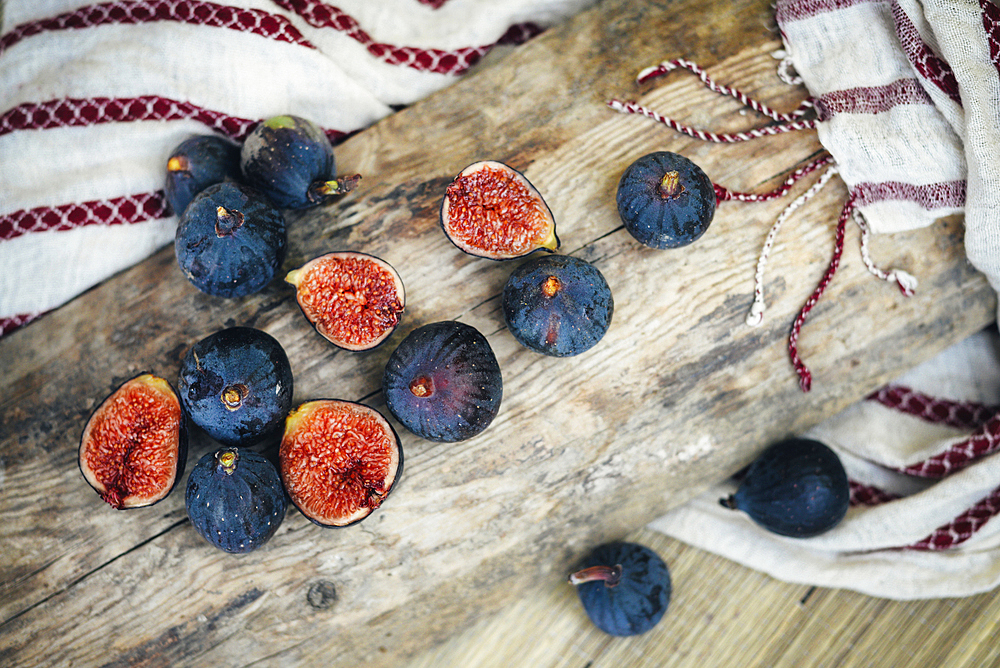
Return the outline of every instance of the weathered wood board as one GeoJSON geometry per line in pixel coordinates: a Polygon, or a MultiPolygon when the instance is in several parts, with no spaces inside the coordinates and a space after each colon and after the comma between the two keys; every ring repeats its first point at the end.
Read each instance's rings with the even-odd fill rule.
{"type": "MultiPolygon", "coordinates": [[[[745,327],[757,255],[770,226],[787,202],[721,204],[708,234],[685,250],[644,249],[622,230],[613,206],[617,178],[632,160],[651,150],[675,150],[696,160],[717,183],[740,190],[771,188],[822,148],[809,131],[727,146],[703,144],[604,106],[609,97],[632,97],[699,126],[728,131],[762,124],[763,120],[680,73],[642,88],[633,82],[638,70],[668,57],[686,57],[712,68],[713,75],[783,109],[793,109],[806,93],[777,80],[772,52],[779,47],[769,1],[747,0],[722,3],[609,0],[546,33],[466,80],[387,119],[337,147],[340,169],[364,174],[361,189],[334,205],[290,216],[289,268],[328,250],[351,249],[377,254],[398,268],[406,284],[408,309],[401,327],[383,347],[364,355],[337,351],[315,334],[297,310],[290,286],[276,284],[246,300],[223,301],[198,293],[181,275],[168,248],[0,342],[0,659],[6,665],[390,665],[529,591],[538,578],[562,577],[569,563],[595,542],[634,529],[739,467],[769,440],[807,428],[904,370],[990,322],[996,303],[984,280],[963,260],[961,219],[940,222],[925,230],[873,241],[872,255],[883,265],[903,267],[922,281],[915,297],[907,298],[863,269],[852,229],[840,272],[802,332],[801,353],[815,374],[812,393],[801,393],[785,350],[789,325],[828,263],[844,188],[832,183],[787,223],[774,250],[766,287],[769,309],[762,327],[745,327]],[[187,523],[181,492],[144,511],[113,512],[84,484],[76,465],[77,440],[88,413],[118,383],[145,368],[174,379],[181,356],[198,339],[226,325],[243,324],[267,330],[283,344],[293,364],[296,402],[321,397],[356,399],[384,410],[379,388],[382,367],[397,342],[417,325],[458,318],[486,333],[504,370],[505,394],[499,417],[483,435],[458,445],[432,444],[401,431],[406,460],[403,476],[386,504],[364,523],[341,530],[320,529],[292,510],[275,538],[260,551],[236,558],[203,543],[187,523]],[[601,345],[574,359],[545,358],[519,347],[504,327],[497,298],[513,265],[464,256],[440,232],[436,214],[447,182],[470,161],[499,159],[523,171],[546,198],[558,221],[562,250],[595,262],[615,292],[615,321],[601,345]]],[[[214,446],[196,432],[188,466],[214,446]]]]}

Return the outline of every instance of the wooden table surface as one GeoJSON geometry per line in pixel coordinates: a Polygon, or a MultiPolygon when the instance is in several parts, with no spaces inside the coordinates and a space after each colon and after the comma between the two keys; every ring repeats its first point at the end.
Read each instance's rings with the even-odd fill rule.
{"type": "MultiPolygon", "coordinates": [[[[675,74],[654,84],[636,85],[636,72],[665,58],[686,57],[779,109],[792,110],[807,93],[777,80],[773,52],[780,47],[769,0],[736,0],[724,3],[606,0],[443,91],[358,134],[337,148],[339,169],[364,174],[360,190],[327,207],[290,215],[288,269],[329,250],[352,249],[376,254],[397,267],[407,288],[407,310],[400,329],[376,351],[357,355],[333,349],[303,320],[289,286],[278,283],[245,300],[219,300],[197,292],[179,273],[170,247],[0,341],[0,657],[5,665],[216,666],[396,665],[517,604],[551,591],[565,604],[563,581],[569,565],[598,542],[628,534],[741,466],[773,439],[805,429],[992,320],[996,302],[985,281],[963,260],[961,219],[944,220],[925,230],[872,240],[872,253],[881,265],[903,267],[922,282],[911,299],[865,272],[852,229],[840,272],[801,333],[800,350],[815,375],[811,393],[801,393],[785,349],[790,323],[826,268],[845,191],[836,180],[785,224],[768,270],[768,314],[761,328],[745,327],[758,251],[786,201],[721,204],[708,234],[683,251],[656,251],[642,247],[622,229],[613,205],[616,181],[629,162],[652,150],[673,150],[696,160],[719,185],[742,190],[768,190],[822,150],[813,132],[799,132],[736,145],[707,145],[605,107],[609,97],[631,97],[702,127],[731,131],[763,124],[763,119],[707,91],[691,75],[675,74]],[[113,512],[86,486],[75,464],[79,436],[89,411],[120,382],[144,369],[175,379],[180,359],[193,342],[227,325],[252,325],[275,335],[292,359],[296,402],[325,396],[360,400],[384,411],[379,382],[386,359],[403,336],[422,323],[459,318],[486,334],[502,366],[506,391],[498,418],[483,435],[461,444],[432,444],[400,430],[407,464],[395,491],[381,509],[360,525],[338,530],[320,529],[292,510],[273,540],[255,553],[234,557],[211,548],[190,528],[179,492],[148,509],[113,512]],[[504,327],[497,298],[513,264],[464,256],[442,236],[436,215],[446,185],[463,166],[480,159],[499,159],[525,172],[555,213],[563,251],[591,260],[606,275],[615,296],[614,322],[601,344],[575,359],[544,358],[518,346],[504,327]]],[[[678,572],[677,609],[700,610],[683,592],[716,590],[713,560],[698,557],[678,572]]],[[[757,620],[747,632],[763,656],[782,656],[757,620]]],[[[194,433],[188,466],[216,446],[201,432],[194,433]]],[[[554,631],[544,617],[518,632],[529,640],[554,631]]],[[[671,557],[691,552],[673,543],[671,557]]],[[[607,643],[589,634],[591,650],[607,643]]]]}

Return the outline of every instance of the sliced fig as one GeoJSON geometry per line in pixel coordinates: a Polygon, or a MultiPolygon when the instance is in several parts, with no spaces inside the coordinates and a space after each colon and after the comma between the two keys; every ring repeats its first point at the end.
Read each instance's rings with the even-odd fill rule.
{"type": "Polygon", "coordinates": [[[495,260],[519,258],[540,249],[555,251],[559,245],[553,215],[542,197],[523,174],[502,163],[494,161],[481,161],[468,166],[458,174],[448,187],[440,211],[441,224],[447,237],[460,249],[470,254],[495,260]]]}
{"type": "Polygon", "coordinates": [[[176,392],[169,382],[152,374],[144,373],[125,382],[94,411],[83,430],[78,457],[79,467],[88,484],[109,504],[117,509],[123,509],[150,506],[165,498],[173,489],[182,475],[186,461],[188,441],[184,410],[176,392]]]}
{"type": "Polygon", "coordinates": [[[303,515],[319,526],[340,527],[359,522],[367,517],[384,502],[402,471],[403,454],[399,438],[392,426],[377,410],[355,402],[332,399],[305,401],[287,416],[284,435],[279,448],[279,460],[283,484],[292,502],[303,515]]]}
{"type": "Polygon", "coordinates": [[[319,334],[337,346],[352,351],[360,351],[374,348],[389,337],[399,323],[405,300],[403,283],[393,267],[379,258],[365,253],[346,251],[325,254],[288,273],[285,280],[296,287],[296,298],[303,313],[319,334]]]}

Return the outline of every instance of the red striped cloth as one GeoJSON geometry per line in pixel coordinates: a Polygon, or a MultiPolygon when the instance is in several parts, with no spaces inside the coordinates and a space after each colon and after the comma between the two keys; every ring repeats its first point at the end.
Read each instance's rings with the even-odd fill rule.
{"type": "MultiPolygon", "coordinates": [[[[835,529],[807,540],[771,535],[739,514],[721,508],[717,499],[734,491],[733,481],[721,485],[656,521],[652,527],[790,582],[852,589],[881,597],[903,599],[970,595],[1000,586],[1000,377],[1000,335],[992,329],[963,342],[838,415],[809,430],[806,435],[826,443],[839,454],[851,481],[851,509],[835,529]]],[[[776,15],[789,59],[807,89],[816,111],[815,129],[850,192],[838,228],[838,242],[831,268],[835,270],[842,244],[845,216],[858,211],[863,231],[890,233],[925,227],[951,212],[964,212],[967,258],[998,288],[1000,280],[1000,8],[988,0],[777,0],[776,15]]]]}
{"type": "Polygon", "coordinates": [[[192,134],[218,133],[241,141],[260,120],[290,112],[318,122],[334,143],[457,79],[499,43],[520,43],[587,6],[594,0],[378,0],[343,0],[333,4],[319,0],[130,0],[6,0],[0,22],[0,336],[7,334],[172,241],[176,220],[166,206],[162,191],[166,158],[175,146],[192,134]],[[39,282],[37,267],[60,267],[39,282]]]}

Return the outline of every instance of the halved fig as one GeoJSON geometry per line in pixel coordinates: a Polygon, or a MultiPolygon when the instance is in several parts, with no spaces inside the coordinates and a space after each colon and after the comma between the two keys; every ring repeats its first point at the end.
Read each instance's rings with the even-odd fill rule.
{"type": "Polygon", "coordinates": [[[365,519],[384,502],[402,471],[403,455],[399,438],[392,426],[377,410],[355,402],[332,399],[305,401],[287,416],[284,435],[279,448],[280,472],[285,489],[294,505],[312,522],[325,527],[343,527],[365,519]]]}
{"type": "Polygon", "coordinates": [[[188,442],[185,415],[177,394],[168,381],[147,372],[125,382],[94,411],[83,430],[78,457],[79,467],[88,484],[109,504],[118,510],[152,505],[167,497],[182,476],[186,461],[188,442]]]}
{"type": "Polygon", "coordinates": [[[468,166],[458,174],[448,187],[440,211],[441,223],[445,233],[456,246],[465,252],[476,256],[499,260],[518,258],[542,249],[553,251],[559,247],[553,215],[542,197],[523,174],[502,163],[494,161],[481,161],[468,166]]]}
{"type": "Polygon", "coordinates": [[[398,274],[391,265],[377,257],[359,252],[344,251],[325,254],[288,273],[285,280],[296,287],[296,299],[303,313],[319,334],[339,347],[352,351],[361,351],[373,348],[389,337],[399,323],[405,303],[404,286],[398,274]]]}

